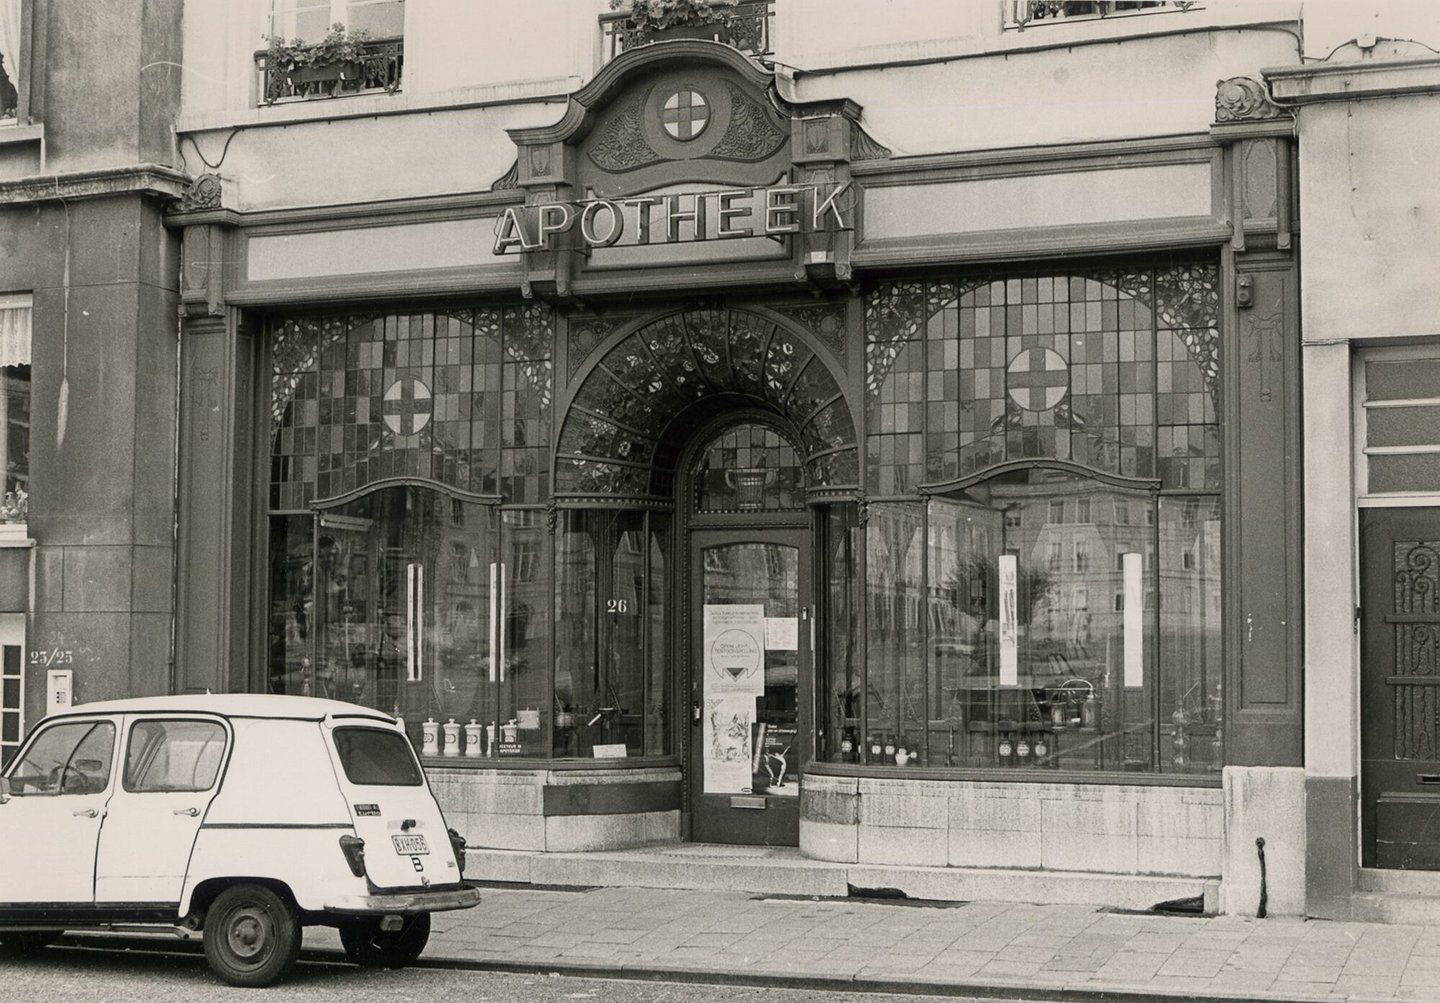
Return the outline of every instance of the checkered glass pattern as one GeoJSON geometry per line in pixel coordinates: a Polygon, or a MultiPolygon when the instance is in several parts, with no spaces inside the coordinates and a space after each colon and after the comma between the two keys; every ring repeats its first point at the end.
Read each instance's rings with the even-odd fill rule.
{"type": "Polygon", "coordinates": [[[1127,477],[1158,478],[1164,488],[1217,490],[1220,476],[1218,419],[1219,339],[1218,267],[1207,262],[1137,268],[884,284],[869,295],[866,305],[866,467],[869,492],[878,497],[911,494],[918,485],[942,483],[971,475],[1003,462],[1027,458],[1064,460],[1127,477]]]}
{"type": "Polygon", "coordinates": [[[500,495],[509,503],[542,503],[549,497],[548,468],[545,457],[553,376],[550,354],[550,314],[543,307],[530,307],[446,312],[292,318],[279,323],[272,336],[271,455],[270,510],[299,512],[316,500],[337,497],[388,477],[422,477],[469,492],[500,495]]]}

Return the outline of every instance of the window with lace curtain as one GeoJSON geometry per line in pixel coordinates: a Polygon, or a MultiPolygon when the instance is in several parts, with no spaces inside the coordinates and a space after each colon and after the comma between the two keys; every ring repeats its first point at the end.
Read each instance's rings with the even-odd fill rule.
{"type": "Polygon", "coordinates": [[[0,295],[0,395],[0,467],[4,472],[4,491],[0,498],[0,523],[22,524],[27,521],[29,484],[31,321],[32,309],[31,296],[27,295],[0,295]]]}
{"type": "Polygon", "coordinates": [[[21,85],[20,69],[21,64],[22,10],[21,0],[0,0],[0,125],[13,125],[19,121],[19,112],[21,85]]]}

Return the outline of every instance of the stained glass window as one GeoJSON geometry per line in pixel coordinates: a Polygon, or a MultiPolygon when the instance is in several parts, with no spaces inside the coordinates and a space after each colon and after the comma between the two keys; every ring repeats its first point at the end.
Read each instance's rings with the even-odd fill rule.
{"type": "Polygon", "coordinates": [[[867,480],[872,496],[913,493],[917,486],[957,480],[1010,460],[1036,458],[1063,460],[1126,477],[1159,478],[1166,488],[1215,489],[1219,484],[1218,373],[1218,268],[1211,263],[968,279],[955,282],[897,282],[881,285],[866,299],[867,480]]]}
{"type": "Polygon", "coordinates": [[[1223,703],[1221,663],[1221,517],[1219,269],[1209,262],[985,275],[947,281],[891,282],[873,289],[866,301],[866,473],[864,678],[841,687],[822,754],[834,760],[873,764],[1167,773],[1218,770],[1223,764],[1223,703]]]}
{"type": "Polygon", "coordinates": [[[547,452],[553,373],[550,352],[550,314],[544,307],[531,307],[433,313],[354,315],[290,319],[277,326],[272,339],[272,432],[270,509],[301,511],[314,501],[339,496],[389,477],[419,477],[475,494],[498,495],[513,503],[543,503],[549,496],[547,452]]]}
{"type": "Polygon", "coordinates": [[[854,423],[835,376],[796,333],[759,314],[737,310],[696,310],[665,316],[628,336],[605,355],[580,388],[562,426],[556,460],[557,493],[610,498],[669,498],[674,487],[674,465],[694,423],[673,421],[683,413],[700,418],[728,406],[750,404],[785,417],[800,431],[797,445],[808,488],[855,485],[859,477],[854,423]]]}

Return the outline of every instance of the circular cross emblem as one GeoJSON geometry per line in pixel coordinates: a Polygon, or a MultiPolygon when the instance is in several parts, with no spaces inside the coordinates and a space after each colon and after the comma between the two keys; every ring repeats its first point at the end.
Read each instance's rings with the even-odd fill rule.
{"type": "Polygon", "coordinates": [[[1024,350],[1012,358],[1007,368],[1006,386],[1009,395],[1021,409],[1035,411],[1048,410],[1055,407],[1067,395],[1070,374],[1068,365],[1062,356],[1052,349],[1036,347],[1024,350]]]}
{"type": "Polygon", "coordinates": [[[433,410],[432,393],[429,387],[419,379],[404,378],[394,381],[383,394],[382,418],[388,428],[397,435],[411,435],[417,433],[429,423],[433,410]]]}
{"type": "Polygon", "coordinates": [[[670,95],[663,104],[661,112],[661,124],[669,136],[682,142],[693,140],[703,132],[710,120],[710,109],[704,95],[694,89],[683,89],[670,95]]]}

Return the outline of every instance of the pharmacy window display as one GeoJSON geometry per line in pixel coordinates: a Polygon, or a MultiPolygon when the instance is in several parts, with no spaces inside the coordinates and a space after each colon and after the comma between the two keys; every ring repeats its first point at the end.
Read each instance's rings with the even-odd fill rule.
{"type": "Polygon", "coordinates": [[[835,656],[822,661],[826,759],[835,763],[1165,773],[1217,771],[1223,764],[1218,269],[1211,264],[1183,263],[1169,266],[883,285],[867,301],[867,475],[874,488],[861,516],[828,532],[832,602],[864,607],[863,657],[844,622],[832,617],[826,635],[835,656]]]}
{"type": "Polygon", "coordinates": [[[529,307],[417,314],[320,317],[283,322],[272,335],[272,428],[269,534],[269,691],[335,697],[399,716],[423,755],[472,759],[548,755],[550,576],[551,546],[544,506],[549,488],[543,460],[550,394],[549,313],[529,307]]]}

